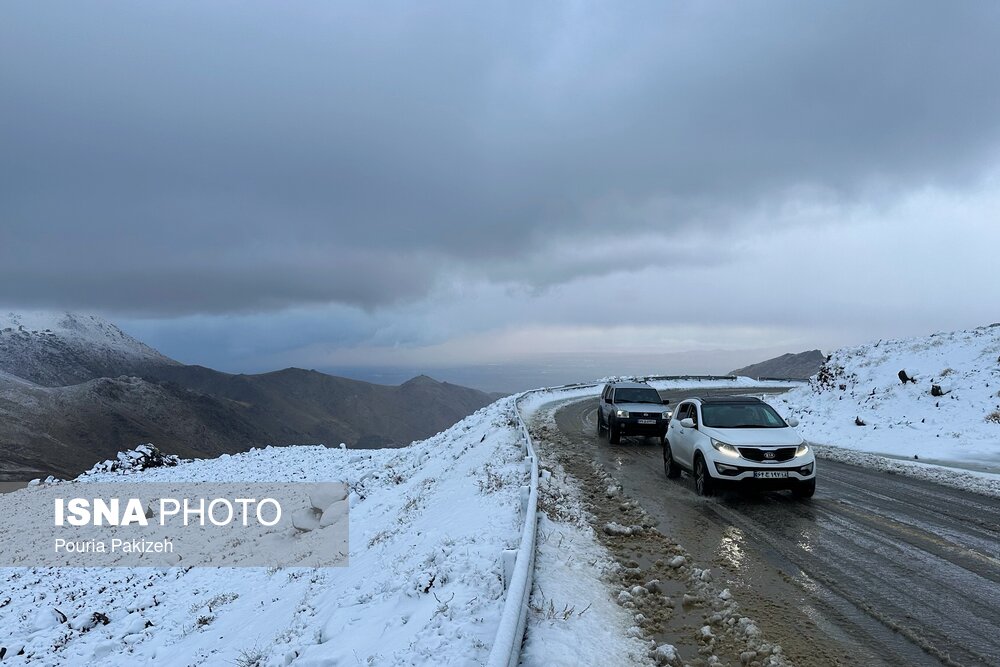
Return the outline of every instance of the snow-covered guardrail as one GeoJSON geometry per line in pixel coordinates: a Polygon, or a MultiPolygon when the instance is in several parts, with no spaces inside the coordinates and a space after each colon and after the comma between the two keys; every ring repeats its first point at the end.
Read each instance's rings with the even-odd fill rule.
{"type": "Polygon", "coordinates": [[[598,387],[596,383],[577,383],[559,387],[529,390],[515,400],[515,413],[525,444],[525,463],[530,467],[530,481],[522,500],[524,519],[519,549],[504,554],[506,597],[499,625],[492,648],[486,663],[486,667],[515,667],[518,663],[526,625],[534,572],[539,470],[537,457],[532,440],[520,411],[520,401],[533,393],[563,390],[585,387],[598,387]]]}
{"type": "Polygon", "coordinates": [[[537,519],[538,482],[539,475],[538,462],[532,440],[519,410],[518,399],[515,403],[515,414],[524,439],[526,454],[525,462],[530,466],[530,481],[523,509],[524,519],[520,544],[515,553],[514,562],[506,577],[507,593],[497,633],[486,664],[489,667],[514,667],[518,664],[527,618],[533,576],[537,519]]]}

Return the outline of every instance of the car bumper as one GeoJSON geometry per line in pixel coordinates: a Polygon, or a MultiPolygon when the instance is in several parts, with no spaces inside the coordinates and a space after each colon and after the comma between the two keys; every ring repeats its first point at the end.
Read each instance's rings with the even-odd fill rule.
{"type": "Polygon", "coordinates": [[[815,480],[816,474],[816,465],[814,460],[790,465],[790,463],[765,466],[732,464],[719,461],[714,461],[712,473],[713,479],[722,483],[743,487],[753,487],[769,489],[785,489],[794,488],[800,484],[815,480]],[[757,473],[771,473],[767,476],[758,476],[757,473]],[[783,476],[771,476],[776,473],[783,476]]]}
{"type": "Polygon", "coordinates": [[[618,425],[621,434],[627,436],[631,435],[654,436],[664,436],[669,422],[665,420],[654,420],[654,424],[641,424],[635,419],[618,419],[618,425]]]}

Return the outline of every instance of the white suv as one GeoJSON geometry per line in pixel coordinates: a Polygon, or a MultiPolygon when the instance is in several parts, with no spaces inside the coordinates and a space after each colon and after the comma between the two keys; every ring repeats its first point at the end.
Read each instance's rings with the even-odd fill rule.
{"type": "Polygon", "coordinates": [[[811,449],[794,428],[798,423],[796,419],[785,420],[767,403],[753,397],[718,397],[714,398],[689,398],[678,404],[669,425],[663,447],[664,470],[668,478],[677,478],[683,469],[693,474],[698,494],[707,496],[723,485],[777,489],[790,489],[796,497],[808,498],[814,494],[816,481],[816,461],[811,449]]]}

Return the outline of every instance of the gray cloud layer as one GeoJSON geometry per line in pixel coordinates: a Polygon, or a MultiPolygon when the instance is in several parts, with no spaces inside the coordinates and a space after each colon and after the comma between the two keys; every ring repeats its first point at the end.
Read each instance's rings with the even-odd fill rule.
{"type": "Polygon", "coordinates": [[[575,3],[362,4],[128,3],[8,3],[0,29],[0,134],[0,299],[15,304],[108,309],[147,315],[243,312],[334,302],[367,307],[411,301],[427,293],[448,266],[537,286],[561,283],[614,264],[615,256],[559,256],[566,241],[628,234],[715,234],[730,238],[769,231],[756,216],[750,231],[745,212],[805,195],[849,203],[890,201],[897,193],[928,184],[962,187],[978,178],[996,156],[1000,123],[1000,6],[995,3],[820,2],[638,3],[593,6],[575,3]]]}

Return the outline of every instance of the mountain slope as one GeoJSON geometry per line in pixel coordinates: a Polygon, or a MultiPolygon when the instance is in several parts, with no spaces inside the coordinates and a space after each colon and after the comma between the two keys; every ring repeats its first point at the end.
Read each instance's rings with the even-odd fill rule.
{"type": "Polygon", "coordinates": [[[270,435],[271,442],[286,444],[320,442],[332,445],[345,442],[354,447],[376,447],[390,444],[403,445],[434,434],[493,401],[491,396],[477,390],[439,382],[423,375],[399,386],[385,386],[294,368],[257,375],[231,375],[203,367],[179,365],[151,368],[144,374],[147,379],[181,387],[230,401],[245,408],[248,419],[270,435]]]}
{"type": "Polygon", "coordinates": [[[203,457],[242,451],[269,443],[269,434],[252,422],[244,409],[214,397],[191,392],[175,386],[159,385],[135,377],[101,378],[65,387],[45,387],[0,372],[0,481],[51,475],[68,477],[88,468],[96,461],[112,458],[117,452],[143,442],[155,442],[167,451],[186,457],[203,457]]]}
{"type": "Polygon", "coordinates": [[[739,369],[730,371],[729,375],[757,378],[763,377],[770,378],[807,379],[817,373],[825,361],[826,358],[819,349],[795,354],[790,353],[739,369]]]}
{"type": "Polygon", "coordinates": [[[96,316],[64,313],[30,312],[26,313],[10,313],[0,316],[0,370],[43,386],[64,386],[104,377],[115,377],[125,374],[133,374],[148,367],[179,364],[126,334],[115,325],[96,316]]]}
{"type": "Polygon", "coordinates": [[[923,337],[889,340],[838,349],[810,383],[773,400],[782,410],[800,419],[802,435],[815,441],[863,451],[913,458],[967,462],[1000,472],[1000,324],[970,330],[938,333],[923,337]],[[912,381],[902,382],[900,370],[912,381]]]}
{"type": "Polygon", "coordinates": [[[346,443],[352,447],[403,446],[441,431],[494,400],[485,393],[420,376],[397,387],[372,384],[294,368],[257,375],[233,375],[198,366],[186,366],[168,358],[121,331],[117,326],[90,315],[32,313],[0,317],[0,420],[0,479],[21,479],[50,474],[64,477],[84,471],[93,463],[145,442],[152,442],[164,451],[188,457],[216,456],[268,445],[346,443]]]}

